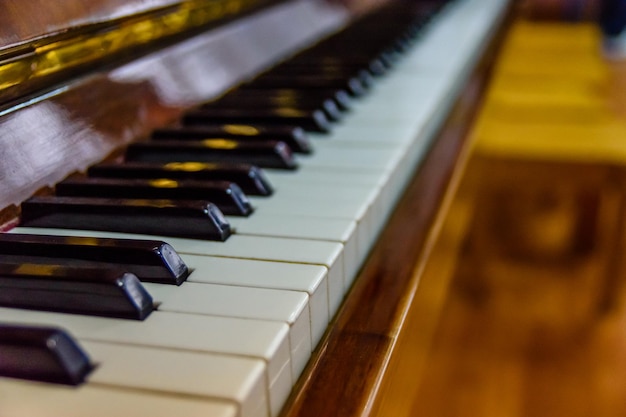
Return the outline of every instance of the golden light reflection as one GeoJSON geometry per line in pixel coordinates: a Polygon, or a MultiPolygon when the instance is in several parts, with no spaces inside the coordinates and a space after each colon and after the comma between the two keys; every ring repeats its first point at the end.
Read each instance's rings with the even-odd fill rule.
{"type": "Polygon", "coordinates": [[[0,90],[8,88],[21,83],[27,81],[32,64],[29,59],[14,62],[10,62],[3,64],[0,63],[0,90]]]}
{"type": "Polygon", "coordinates": [[[173,207],[177,207],[176,201],[164,199],[159,200],[147,199],[133,199],[128,201],[129,206],[130,205],[144,207],[167,208],[173,207]]]}
{"type": "Polygon", "coordinates": [[[176,188],[179,186],[179,182],[174,180],[168,179],[155,179],[149,181],[149,184],[154,187],[161,188],[176,188]]]}
{"type": "Polygon", "coordinates": [[[296,90],[284,90],[278,95],[272,98],[272,101],[276,104],[286,107],[296,107],[298,94],[296,90]]]}
{"type": "Polygon", "coordinates": [[[168,163],[164,165],[165,170],[175,171],[196,172],[213,168],[217,165],[213,163],[191,162],[171,162],[173,163],[168,163]]]}
{"type": "Polygon", "coordinates": [[[166,37],[178,34],[225,19],[262,4],[265,0],[216,0],[209,3],[202,0],[184,2],[175,6],[170,6],[141,17],[133,16],[122,20],[110,22],[111,27],[84,27],[76,31],[74,37],[65,32],[62,38],[54,37],[47,39],[38,39],[30,42],[35,54],[26,54],[15,59],[10,56],[11,51],[0,51],[0,94],[7,89],[29,81],[59,73],[66,70],[93,63],[139,46],[160,41],[166,37]]]}
{"type": "Polygon", "coordinates": [[[17,266],[14,270],[15,274],[28,275],[41,275],[50,276],[54,275],[59,270],[59,266],[53,265],[24,264],[17,266]]]}
{"type": "Polygon", "coordinates": [[[65,242],[69,244],[74,244],[88,246],[100,246],[104,245],[102,240],[97,238],[83,237],[73,237],[69,236],[64,238],[65,242]]]}
{"type": "Polygon", "coordinates": [[[236,149],[239,145],[236,141],[224,139],[208,139],[202,141],[202,144],[207,147],[215,148],[220,149],[236,149]]]}
{"type": "Polygon", "coordinates": [[[286,117],[300,117],[305,115],[306,114],[302,111],[296,109],[290,108],[279,108],[275,110],[278,115],[286,117]]]}
{"type": "Polygon", "coordinates": [[[249,125],[239,125],[232,124],[228,125],[223,126],[225,132],[232,134],[240,135],[253,136],[257,135],[260,133],[259,129],[249,125]]]}

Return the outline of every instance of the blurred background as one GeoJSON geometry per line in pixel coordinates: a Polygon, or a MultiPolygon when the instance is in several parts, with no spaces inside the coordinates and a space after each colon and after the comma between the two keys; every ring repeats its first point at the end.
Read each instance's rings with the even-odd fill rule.
{"type": "Polygon", "coordinates": [[[597,23],[600,4],[598,0],[527,0],[519,2],[499,55],[487,96],[472,134],[473,152],[460,189],[449,213],[437,249],[441,253],[454,252],[453,265],[431,272],[447,284],[436,329],[410,415],[424,416],[626,416],[626,315],[624,309],[624,228],[626,184],[626,63],[606,56],[602,35],[597,23]]]}

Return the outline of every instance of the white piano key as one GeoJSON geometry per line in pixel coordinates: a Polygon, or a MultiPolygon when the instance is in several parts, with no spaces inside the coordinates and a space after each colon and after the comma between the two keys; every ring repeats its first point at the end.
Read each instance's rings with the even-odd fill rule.
{"type": "Polygon", "coordinates": [[[340,167],[324,167],[302,166],[296,171],[274,170],[268,169],[264,170],[269,182],[278,187],[284,184],[307,184],[311,183],[330,184],[346,184],[367,185],[373,187],[378,187],[382,185],[389,174],[385,169],[354,168],[340,167]]]}
{"type": "MultiPolygon", "coordinates": [[[[458,28],[463,26],[463,22],[472,12],[464,9],[482,8],[483,6],[470,1],[460,2],[452,8],[446,8],[426,29],[422,35],[419,43],[416,44],[404,61],[415,63],[417,68],[425,70],[435,70],[440,72],[450,77],[449,65],[457,59],[454,57],[460,53],[464,40],[461,32],[458,28]]],[[[397,66],[403,66],[402,61],[397,66]]]]}
{"type": "Polygon", "coordinates": [[[288,263],[214,257],[183,254],[181,256],[185,262],[193,271],[187,281],[259,288],[279,289],[305,292],[309,297],[309,303],[313,348],[317,345],[326,329],[329,319],[327,268],[320,266],[288,263]]]}
{"type": "MultiPolygon", "coordinates": [[[[357,248],[361,248],[359,252],[366,252],[370,246],[374,237],[371,232],[374,213],[374,210],[370,210],[372,203],[369,201],[339,201],[334,204],[326,201],[316,200],[280,199],[282,200],[272,199],[256,207],[255,214],[259,216],[272,215],[293,215],[298,216],[304,219],[307,217],[315,217],[335,219],[342,219],[356,222],[357,226],[356,232],[357,244],[357,248]]],[[[350,282],[352,277],[342,278],[344,282],[350,282]]],[[[280,260],[275,258],[271,260],[280,260]]]]}
{"type": "MultiPolygon", "coordinates": [[[[311,339],[311,324],[308,305],[308,295],[302,292],[268,289],[252,288],[188,282],[184,282],[180,287],[149,283],[143,283],[145,287],[159,305],[158,310],[163,311],[253,319],[268,320],[283,322],[289,326],[289,334],[291,355],[292,375],[295,381],[304,368],[313,349],[311,339]]],[[[191,273],[198,274],[199,270],[191,273]]]]}
{"type": "MultiPolygon", "coordinates": [[[[359,123],[353,123],[359,113],[355,113],[355,119],[351,116],[347,116],[345,123],[336,125],[330,134],[326,135],[316,134],[309,134],[314,149],[324,148],[348,147],[353,148],[372,148],[388,147],[403,148],[413,141],[413,130],[412,126],[406,124],[386,123],[382,125],[370,123],[363,124],[359,123]]],[[[359,104],[359,109],[367,109],[366,105],[370,101],[365,101],[359,104]]]]}
{"type": "MultiPolygon", "coordinates": [[[[255,215],[236,222],[240,226],[244,224],[250,219],[268,214],[275,215],[297,215],[304,216],[303,221],[307,221],[307,217],[320,217],[334,219],[343,219],[355,221],[357,226],[355,231],[359,245],[367,250],[374,239],[371,231],[380,221],[380,214],[381,210],[378,205],[379,189],[355,185],[335,184],[329,185],[311,184],[295,186],[287,184],[277,188],[276,194],[269,198],[251,198],[256,210],[255,215]]],[[[354,267],[346,275],[354,272],[354,267]]]]}
{"type": "MultiPolygon", "coordinates": [[[[301,185],[316,184],[329,186],[344,185],[367,185],[378,195],[374,201],[373,213],[375,217],[383,219],[378,228],[370,226],[364,228],[368,233],[358,233],[359,253],[366,255],[369,251],[378,233],[371,230],[379,231],[392,208],[391,203],[400,192],[394,193],[388,182],[394,175],[395,171],[390,171],[383,168],[372,169],[360,167],[335,167],[301,167],[297,173],[286,173],[275,170],[268,172],[268,177],[277,188],[285,184],[290,185],[301,185]]],[[[315,212],[312,206],[308,206],[304,214],[311,214],[320,215],[321,211],[315,212]]],[[[335,216],[339,214],[339,210],[333,207],[329,216],[335,216]]]]}
{"type": "Polygon", "coordinates": [[[265,363],[259,359],[193,352],[189,352],[96,342],[78,340],[97,367],[89,374],[87,385],[91,387],[116,387],[125,391],[134,389],[153,392],[160,395],[193,397],[204,400],[226,401],[236,405],[242,417],[269,417],[269,389],[265,375],[265,363]]]}
{"type": "Polygon", "coordinates": [[[123,390],[113,387],[86,386],[78,388],[0,378],[0,415],[15,417],[104,417],[132,415],[134,417],[170,417],[178,415],[188,417],[238,417],[237,407],[233,403],[174,396],[131,390],[123,390]]]}
{"type": "MultiPolygon", "coordinates": [[[[363,130],[374,129],[374,134],[380,130],[389,129],[386,135],[381,135],[381,139],[387,138],[388,142],[395,143],[411,143],[415,138],[414,126],[420,126],[432,114],[443,94],[447,91],[445,87],[450,82],[446,79],[429,73],[421,74],[413,72],[405,74],[399,74],[395,77],[382,80],[380,85],[372,94],[372,100],[366,100],[359,103],[353,115],[345,120],[352,125],[361,126],[363,130]],[[385,100],[387,104],[380,107],[380,100],[385,100]]],[[[371,137],[370,141],[376,139],[371,137]]]]}
{"type": "Polygon", "coordinates": [[[285,184],[276,187],[276,193],[269,198],[254,197],[250,198],[255,208],[261,211],[282,214],[310,214],[315,216],[333,218],[342,218],[357,221],[376,221],[368,217],[372,213],[368,211],[376,202],[380,192],[378,188],[373,188],[360,185],[348,184],[285,184]],[[314,203],[318,211],[312,212],[309,208],[314,203]],[[301,208],[295,208],[297,203],[301,208]],[[283,205],[290,208],[282,208],[283,205]],[[327,208],[322,209],[323,205],[327,208]]]}
{"type": "Polygon", "coordinates": [[[336,204],[329,204],[330,200],[324,200],[317,198],[304,198],[300,200],[295,200],[277,195],[277,196],[261,201],[257,198],[251,198],[255,206],[255,211],[259,213],[276,214],[292,214],[344,219],[358,221],[364,219],[367,214],[368,209],[373,201],[373,196],[367,199],[355,200],[340,198],[336,204]]]}
{"type": "Polygon", "coordinates": [[[376,191],[367,186],[352,184],[337,184],[330,186],[326,184],[323,185],[311,183],[306,185],[286,184],[276,187],[275,194],[268,198],[255,197],[254,201],[258,203],[275,199],[276,198],[280,199],[301,198],[336,201],[338,199],[351,201],[354,200],[371,200],[376,196],[376,191]]]}
{"type": "MultiPolygon", "coordinates": [[[[329,322],[329,317],[334,313],[330,311],[329,299],[331,295],[328,277],[329,269],[323,265],[277,262],[258,260],[186,254],[181,253],[181,257],[193,272],[188,279],[191,282],[199,282],[251,287],[290,290],[308,293],[310,300],[310,311],[313,346],[317,345],[329,322]]],[[[156,238],[152,236],[127,235],[104,232],[96,232],[76,230],[28,228],[19,227],[10,231],[17,233],[46,234],[54,234],[64,236],[75,236],[144,238],[156,238]]],[[[340,282],[335,273],[332,297],[336,297],[340,282]]],[[[167,241],[171,238],[160,238],[167,241]]]]}
{"type": "Polygon", "coordinates": [[[477,0],[460,2],[452,8],[446,10],[429,26],[422,39],[410,52],[406,59],[399,63],[400,69],[404,66],[418,69],[429,69],[438,71],[442,75],[452,79],[461,71],[461,67],[471,64],[473,58],[476,54],[476,49],[484,44],[484,36],[496,26],[496,22],[502,18],[503,11],[508,2],[504,0],[485,0],[478,4],[477,0]],[[454,54],[450,51],[453,45],[454,54]]]}
{"type": "Polygon", "coordinates": [[[344,270],[342,244],[334,242],[257,236],[234,235],[225,242],[207,242],[185,239],[165,238],[178,252],[187,254],[220,256],[238,258],[300,263],[326,266],[328,270],[329,308],[332,316],[337,310],[343,297],[344,270]]]}
{"type": "MultiPolygon", "coordinates": [[[[357,222],[356,234],[361,253],[367,253],[375,238],[373,231],[382,222],[381,216],[382,210],[379,204],[380,189],[349,184],[311,184],[295,186],[288,184],[278,187],[276,194],[269,199],[261,198],[251,198],[256,210],[255,215],[293,215],[332,218],[353,220],[357,222]]],[[[346,274],[348,283],[352,281],[352,275],[346,274]]],[[[244,224],[247,219],[237,223],[244,224]]]]}
{"type": "MultiPolygon", "coordinates": [[[[364,248],[359,249],[356,229],[357,225],[356,221],[345,219],[328,218],[308,216],[299,216],[292,214],[270,214],[256,213],[249,218],[233,217],[227,218],[238,234],[245,235],[273,236],[304,239],[323,240],[339,242],[343,245],[345,276],[348,280],[355,275],[366,254],[364,248]]],[[[344,292],[350,283],[344,282],[344,292]]]]}
{"type": "Polygon", "coordinates": [[[396,163],[402,156],[402,150],[394,149],[373,149],[369,148],[355,149],[351,149],[337,148],[327,149],[323,147],[316,147],[315,153],[310,156],[300,156],[297,161],[303,166],[364,168],[367,169],[371,168],[375,170],[380,169],[388,171],[392,171],[396,163]]]}
{"type": "Polygon", "coordinates": [[[125,320],[3,308],[0,308],[0,315],[3,321],[22,324],[35,324],[62,327],[81,340],[94,341],[197,352],[218,353],[263,359],[266,363],[266,376],[270,392],[270,410],[275,416],[288,395],[293,384],[290,360],[290,353],[287,324],[277,322],[164,312],[156,311],[143,321],[125,320]]]}

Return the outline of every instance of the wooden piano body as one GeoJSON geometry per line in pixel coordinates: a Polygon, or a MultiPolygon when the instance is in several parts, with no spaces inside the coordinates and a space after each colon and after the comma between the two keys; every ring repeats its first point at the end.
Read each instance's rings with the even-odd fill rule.
{"type": "MultiPolygon", "coordinates": [[[[159,386],[118,386],[105,380],[93,383],[86,396],[78,397],[84,388],[50,387],[44,384],[0,378],[0,415],[22,416],[93,415],[116,413],[135,415],[176,412],[185,415],[283,415],[287,416],[368,415],[384,411],[385,400],[400,382],[385,378],[397,366],[396,347],[409,330],[423,267],[469,151],[465,135],[485,83],[497,33],[505,13],[507,1],[458,0],[429,27],[408,57],[363,100],[337,128],[341,135],[335,144],[316,138],[317,155],[346,154],[353,145],[365,155],[380,154],[385,178],[374,183],[376,199],[370,205],[375,215],[353,222],[359,229],[359,251],[343,270],[351,270],[328,291],[329,324],[312,336],[313,350],[299,366],[290,386],[279,395],[254,394],[269,398],[253,406],[237,398],[206,394],[202,389],[179,392],[159,386]],[[381,135],[398,136],[399,146],[381,141],[381,135]],[[383,108],[399,109],[409,106],[396,117],[383,108]],[[415,119],[406,126],[401,124],[414,113],[415,119]]],[[[0,165],[2,221],[7,232],[18,223],[20,203],[43,187],[48,187],[108,156],[113,159],[122,145],[145,138],[153,129],[174,123],[186,109],[221,95],[292,54],[350,23],[362,11],[350,11],[345,5],[305,0],[266,4],[245,1],[203,2],[104,2],[88,6],[67,2],[69,12],[86,7],[87,17],[64,13],[35,14],[29,2],[8,2],[2,18],[0,76],[0,151],[4,162],[0,165]],[[162,28],[168,24],[181,28],[185,35],[162,28]],[[26,16],[35,26],[16,21],[26,16]],[[186,15],[186,24],[177,21],[186,15]]],[[[302,160],[301,175],[316,171],[334,171],[354,177],[371,175],[363,166],[343,167],[315,163],[316,155],[302,160]]],[[[266,263],[295,263],[289,256],[283,260],[255,251],[244,256],[266,263]]],[[[21,321],[20,313],[0,308],[0,321],[21,321]]],[[[93,336],[77,337],[87,344],[120,344],[93,336]]],[[[245,257],[218,249],[208,257],[225,259],[245,257]]],[[[267,176],[281,186],[283,174],[269,172],[267,176]]],[[[308,304],[313,302],[313,294],[300,290],[308,304]]],[[[334,265],[304,261],[331,270],[334,265]]],[[[336,245],[341,252],[348,247],[348,240],[336,245]]],[[[245,237],[245,223],[235,223],[245,237]]],[[[276,241],[295,238],[278,234],[276,241]]],[[[346,183],[359,189],[362,182],[346,183]]]]}

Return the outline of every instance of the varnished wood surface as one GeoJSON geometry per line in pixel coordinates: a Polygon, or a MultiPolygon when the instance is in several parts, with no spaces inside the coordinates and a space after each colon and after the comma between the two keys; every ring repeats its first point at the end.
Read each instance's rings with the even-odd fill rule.
{"type": "Polygon", "coordinates": [[[144,12],[173,4],[180,3],[180,0],[92,0],[88,1],[78,0],[66,0],[58,2],[53,2],[37,0],[3,0],[0,9],[0,49],[23,42],[27,40],[63,31],[76,26],[92,24],[144,12]]]}
{"type": "Polygon", "coordinates": [[[345,11],[322,0],[284,3],[182,42],[163,50],[113,68],[109,67],[56,87],[46,95],[8,105],[0,102],[0,153],[4,160],[0,168],[0,208],[19,203],[43,187],[57,183],[73,171],[82,170],[128,142],[142,139],[153,129],[174,122],[184,110],[216,97],[272,65],[282,58],[341,26],[349,18],[345,11]],[[274,25],[277,19],[286,21],[280,28],[274,25]],[[232,54],[237,49],[246,50],[247,54],[232,54]],[[254,48],[249,47],[251,38],[255,40],[254,48]]]}
{"type": "Polygon", "coordinates": [[[604,62],[599,52],[599,37],[593,26],[517,22],[507,40],[486,102],[472,136],[477,143],[465,174],[425,270],[439,275],[440,284],[424,286],[421,312],[441,312],[435,329],[417,325],[425,319],[418,314],[407,317],[413,331],[426,330],[435,334],[432,344],[414,333],[402,339],[395,381],[404,382],[403,393],[391,392],[381,408],[380,416],[466,416],[503,417],[626,416],[625,323],[624,255],[624,130],[626,123],[623,102],[624,64],[604,62]]]}
{"type": "MultiPolygon", "coordinates": [[[[38,0],[4,0],[0,6],[0,56],[4,52],[18,48],[27,43],[36,41],[36,47],[41,47],[47,38],[62,39],[74,33],[98,34],[98,31],[109,30],[118,22],[123,22],[140,17],[157,18],[165,14],[180,11],[184,13],[175,20],[180,20],[191,10],[207,7],[213,4],[217,9],[227,11],[231,18],[238,13],[243,16],[247,12],[241,3],[197,0],[66,0],[59,2],[49,2],[38,0]]],[[[281,0],[259,3],[259,6],[279,3],[281,0]]]]}

